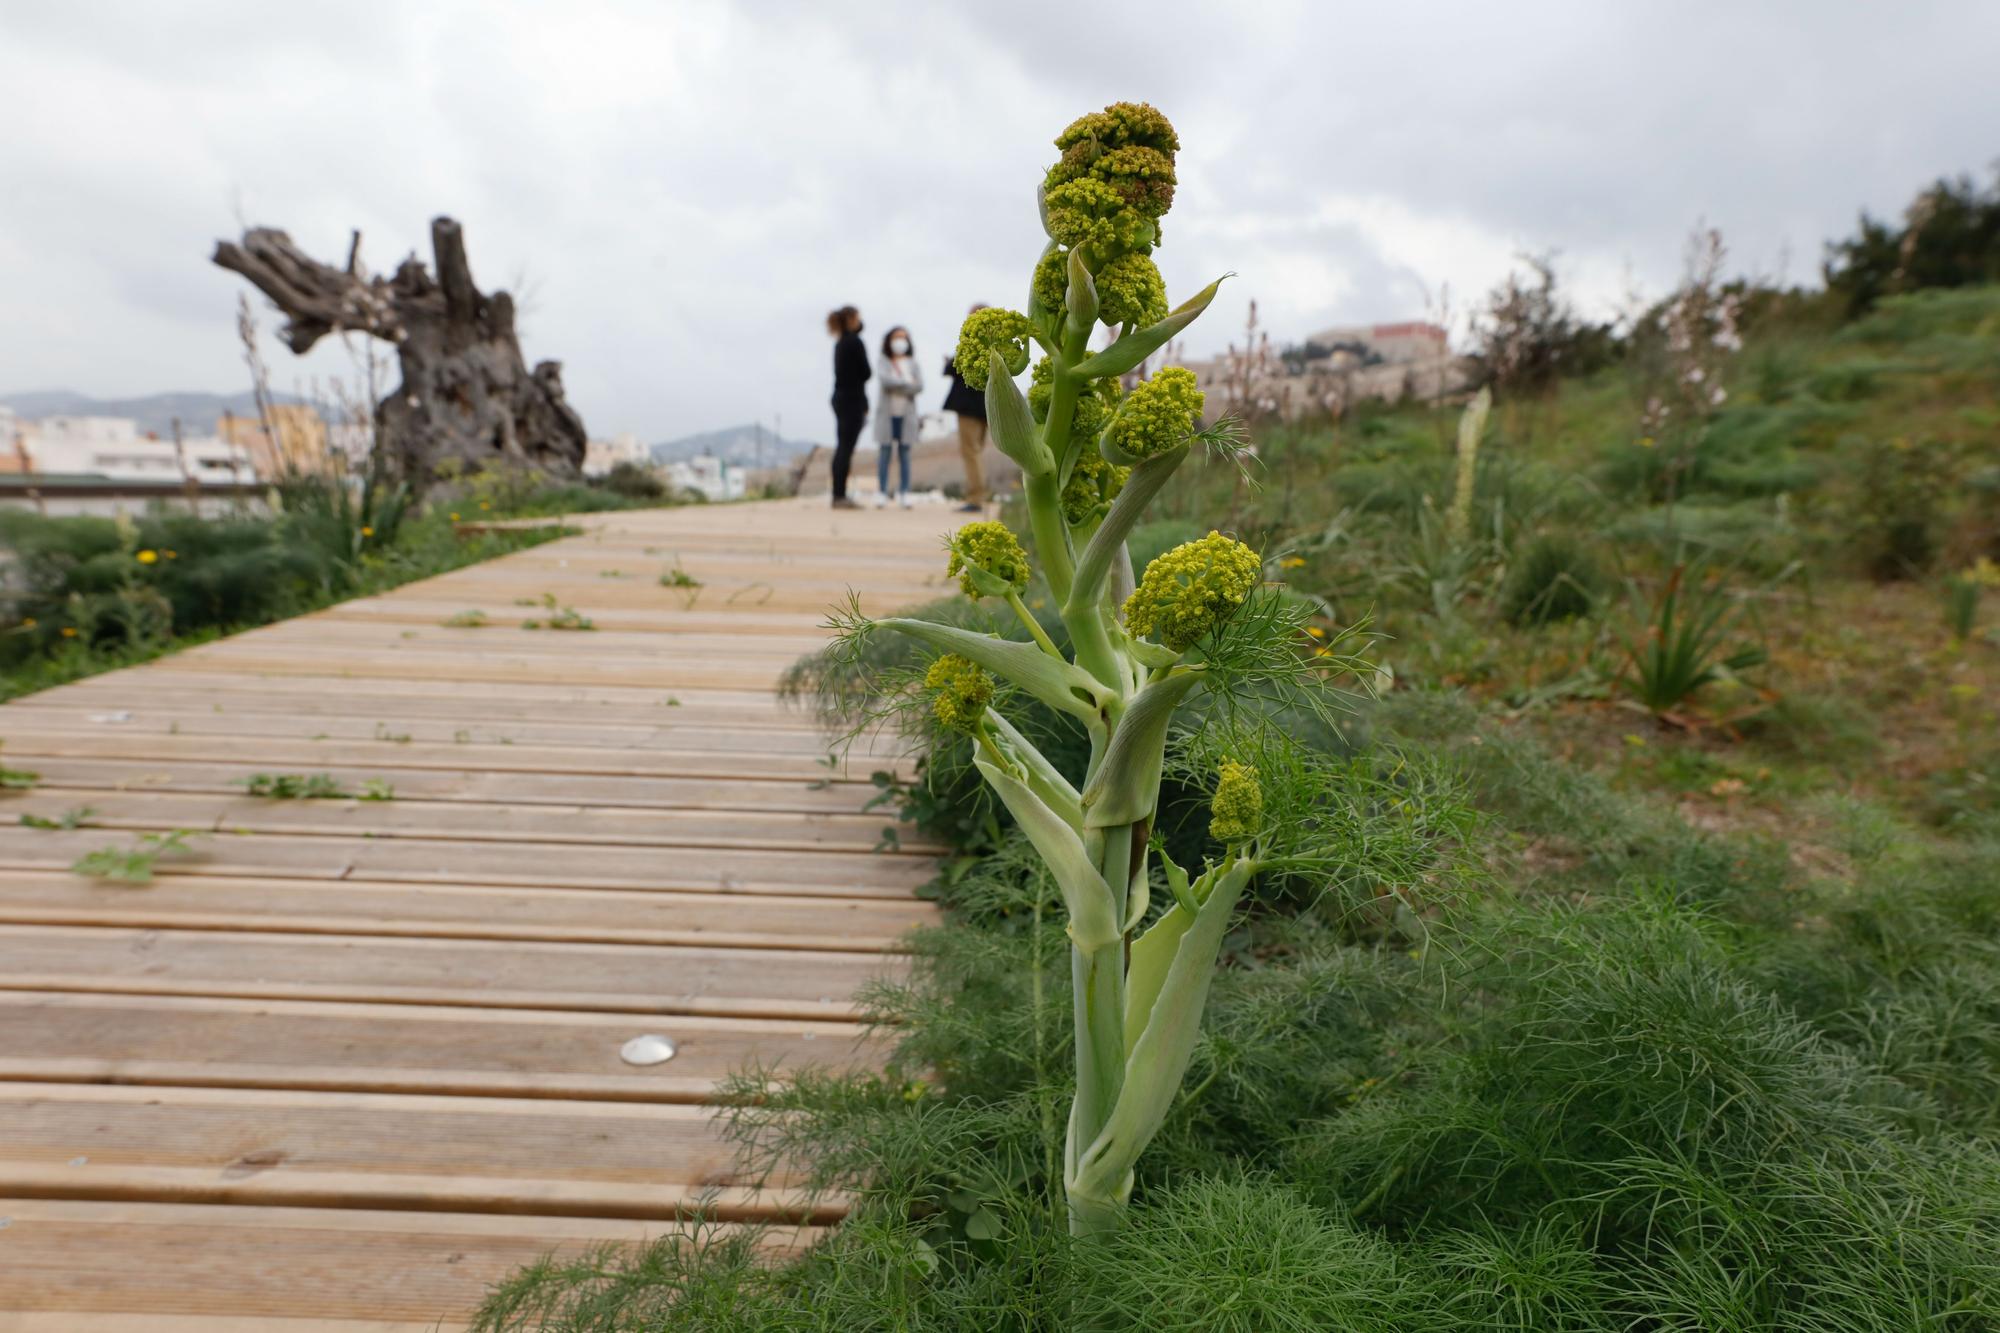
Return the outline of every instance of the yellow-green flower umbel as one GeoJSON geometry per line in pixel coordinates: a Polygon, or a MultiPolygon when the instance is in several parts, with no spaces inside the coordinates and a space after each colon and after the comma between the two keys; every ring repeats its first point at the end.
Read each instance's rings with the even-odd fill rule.
{"type": "Polygon", "coordinates": [[[1136,636],[1155,635],[1167,648],[1180,653],[1204,638],[1245,602],[1261,580],[1261,559],[1243,543],[1213,532],[1165,552],[1149,564],[1138,587],[1124,605],[1127,629],[1136,636]]]}
{"type": "Polygon", "coordinates": [[[1257,771],[1250,766],[1225,759],[1220,766],[1216,788],[1211,801],[1210,835],[1226,846],[1232,846],[1252,840],[1261,829],[1263,817],[1263,798],[1257,771]]]}
{"type": "Polygon", "coordinates": [[[1165,367],[1127,394],[1104,436],[1108,454],[1117,462],[1134,462],[1166,452],[1186,441],[1195,429],[1206,399],[1193,372],[1181,367],[1165,367]]]}
{"type": "Polygon", "coordinates": [[[1107,261],[1094,277],[1100,304],[1098,319],[1109,325],[1147,325],[1164,318],[1168,312],[1164,282],[1152,259],[1141,253],[1129,253],[1107,261]]]}
{"type": "Polygon", "coordinates": [[[955,353],[955,365],[968,387],[984,391],[988,382],[990,354],[997,350],[1010,374],[1019,374],[1028,365],[1030,326],[1026,317],[1014,311],[995,307],[973,311],[963,323],[955,353]]]}
{"type": "Polygon", "coordinates": [[[1110,464],[1095,450],[1086,448],[1078,456],[1070,476],[1061,493],[1061,503],[1065,521],[1074,527],[1102,514],[1129,478],[1131,469],[1110,464]]]}
{"type": "Polygon", "coordinates": [[[1027,585],[1031,571],[1027,554],[1018,538],[1005,524],[995,521],[982,521],[965,525],[954,534],[949,543],[948,574],[959,578],[961,589],[970,597],[1018,595],[1027,585]]]}
{"type": "Polygon", "coordinates": [[[976,730],[993,695],[994,685],[991,677],[981,668],[967,658],[954,654],[946,654],[933,661],[924,678],[924,687],[933,693],[933,713],[938,722],[948,728],[969,732],[976,730]]]}

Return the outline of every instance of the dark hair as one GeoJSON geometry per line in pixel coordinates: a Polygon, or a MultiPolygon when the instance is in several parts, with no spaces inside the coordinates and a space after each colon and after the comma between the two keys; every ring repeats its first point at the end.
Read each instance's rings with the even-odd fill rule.
{"type": "Polygon", "coordinates": [[[900,333],[907,339],[911,340],[912,354],[914,354],[914,343],[906,327],[898,325],[890,328],[884,335],[881,346],[881,354],[885,356],[893,355],[891,348],[891,344],[896,334],[900,333]]]}
{"type": "Polygon", "coordinates": [[[850,330],[859,333],[863,327],[858,309],[850,304],[836,309],[827,315],[827,326],[830,331],[838,333],[850,330]]]}

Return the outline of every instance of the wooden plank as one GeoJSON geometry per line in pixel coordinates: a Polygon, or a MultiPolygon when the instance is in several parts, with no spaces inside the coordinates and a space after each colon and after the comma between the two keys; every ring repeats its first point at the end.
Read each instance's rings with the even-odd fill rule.
{"type": "MultiPolygon", "coordinates": [[[[331,879],[354,878],[425,883],[599,888],[887,898],[907,897],[934,874],[933,864],[923,856],[717,848],[660,848],[436,838],[371,838],[363,836],[239,835],[228,832],[204,835],[154,865],[154,873],[331,879]]],[[[109,830],[50,831],[0,826],[0,870],[63,870],[94,850],[134,846],[137,835],[109,830]]]]}
{"type": "Polygon", "coordinates": [[[0,1083],[0,1196],[503,1213],[672,1221],[697,1205],[719,1221],[826,1222],[845,1211],[840,1200],[811,1201],[777,1181],[774,1189],[738,1170],[738,1152],[712,1110],[694,1106],[215,1089],[0,1083]]]}
{"type": "Polygon", "coordinates": [[[879,952],[524,941],[450,940],[364,935],[0,925],[0,989],[462,1005],[499,1008],[815,1019],[859,1018],[862,1012],[849,998],[867,984],[899,975],[902,961],[879,952]]]}
{"type": "Polygon", "coordinates": [[[24,747],[44,738],[115,729],[119,735],[142,736],[177,735],[315,741],[364,742],[374,740],[385,727],[423,744],[524,745],[803,757],[814,762],[827,754],[827,742],[818,729],[801,723],[788,728],[687,724],[664,721],[658,709],[650,724],[540,721],[521,717],[470,724],[412,718],[391,723],[369,715],[340,717],[201,712],[167,713],[150,709],[119,710],[120,723],[92,722],[98,711],[60,712],[44,709],[7,719],[7,739],[24,747]]]}
{"type": "Polygon", "coordinates": [[[345,716],[365,712],[378,698],[424,709],[456,709],[448,715],[479,720],[528,708],[540,714],[614,708],[637,709],[636,714],[607,714],[608,720],[647,720],[655,707],[683,706],[691,718],[713,711],[729,718],[805,716],[773,703],[769,690],[723,689],[668,690],[566,683],[508,686],[422,678],[347,681],[330,674],[286,676],[238,683],[228,696],[217,696],[213,676],[187,667],[177,654],[137,667],[84,679],[6,703],[7,715],[47,705],[103,709],[180,706],[226,711],[310,711],[345,716]]]}
{"type": "Polygon", "coordinates": [[[746,1067],[877,1064],[883,1039],[852,1023],[287,1001],[0,991],[0,1080],[407,1093],[688,1103],[711,1100],[719,1080],[746,1067]],[[617,1054],[626,1039],[656,1031],[680,1043],[676,1058],[646,1069],[625,1065],[617,1054]]]}
{"type": "MultiPolygon", "coordinates": [[[[392,777],[396,799],[507,805],[591,806],[632,810],[727,811],[846,816],[862,819],[875,831],[892,820],[888,812],[856,813],[875,789],[848,782],[809,784],[791,780],[625,777],[496,771],[400,768],[387,776],[380,768],[346,765],[319,765],[305,771],[325,774],[345,790],[360,792],[368,782],[392,777]]],[[[141,765],[122,759],[36,756],[37,792],[70,792],[65,809],[80,803],[74,794],[83,790],[154,791],[232,795],[243,793],[245,780],[269,767],[259,758],[141,765]]],[[[13,815],[21,807],[12,799],[0,802],[0,819],[13,815]]]]}
{"type": "Polygon", "coordinates": [[[226,878],[190,874],[161,877],[141,892],[64,872],[0,872],[0,920],[12,924],[84,925],[424,936],[450,938],[896,951],[908,930],[938,921],[935,907],[915,900],[533,888],[472,887],[349,880],[333,882],[267,877],[226,878]]]}
{"type": "MultiPolygon", "coordinates": [[[[188,828],[234,833],[360,836],[371,838],[452,839],[645,847],[817,851],[867,855],[877,847],[893,816],[749,811],[688,811],[577,805],[476,803],[405,799],[365,800],[356,798],[280,799],[248,796],[239,786],[234,795],[97,788],[37,790],[5,803],[0,811],[53,820],[81,805],[91,809],[90,828],[140,830],[188,828]]],[[[911,830],[909,849],[884,853],[899,856],[925,851],[911,830]]]]}
{"type": "MultiPolygon", "coordinates": [[[[311,618],[281,622],[236,636],[235,644],[253,643],[262,650],[277,647],[396,653],[501,653],[569,658],[574,652],[561,631],[527,630],[509,621],[546,620],[546,614],[524,609],[517,615],[498,618],[481,627],[439,625],[417,626],[311,618]]],[[[720,656],[730,661],[780,669],[825,645],[824,633],[746,636],[727,632],[680,631],[664,633],[599,628],[590,632],[589,654],[594,657],[642,658],[662,662],[696,661],[720,656]]]]}
{"type": "Polygon", "coordinates": [[[579,681],[604,685],[647,686],[661,688],[758,685],[775,689],[780,682],[781,667],[749,668],[725,661],[669,663],[623,663],[574,658],[537,659],[498,652],[398,657],[391,661],[376,653],[318,653],[306,655],[288,651],[263,651],[246,644],[224,653],[210,651],[219,645],[190,649],[183,654],[191,662],[216,675],[228,677],[334,673],[347,678],[392,678],[433,672],[470,681],[506,683],[579,681]]]}
{"type": "MultiPolygon", "coordinates": [[[[765,609],[710,611],[698,600],[691,606],[682,594],[670,591],[658,604],[638,597],[630,603],[592,598],[588,613],[601,630],[621,630],[659,634],[727,632],[739,641],[772,638],[794,643],[810,623],[807,615],[795,610],[772,612],[765,609]]],[[[357,623],[408,626],[440,625],[461,611],[480,610],[492,625],[517,624],[529,611],[482,589],[458,598],[384,598],[345,603],[317,614],[314,619],[322,623],[357,623]]],[[[823,645],[823,638],[809,642],[802,652],[812,651],[823,645]]]]}
{"type": "MultiPolygon", "coordinates": [[[[617,777],[692,778],[816,782],[847,776],[858,782],[888,763],[854,753],[838,771],[808,756],[750,755],[719,751],[651,751],[596,747],[438,745],[398,740],[393,729],[385,727],[383,739],[371,741],[284,741],[273,738],[257,745],[263,771],[310,771],[330,765],[365,767],[387,771],[401,768],[565,773],[617,777]]],[[[186,761],[227,762],[244,758],[246,748],[223,737],[124,733],[112,727],[81,734],[9,729],[7,737],[9,755],[126,759],[145,764],[186,761]]]]}
{"type": "Polygon", "coordinates": [[[16,1333],[196,1333],[404,1333],[461,1325],[494,1283],[547,1252],[576,1253],[607,1244],[633,1244],[673,1229],[665,1224],[634,1221],[314,1209],[0,1199],[0,1309],[0,1329],[16,1333]]]}

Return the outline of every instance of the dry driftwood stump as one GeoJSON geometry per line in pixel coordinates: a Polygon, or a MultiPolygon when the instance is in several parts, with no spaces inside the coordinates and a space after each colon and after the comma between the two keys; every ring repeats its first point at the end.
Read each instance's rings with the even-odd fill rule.
{"type": "Polygon", "coordinates": [[[587,437],[579,415],[566,403],[557,361],[542,361],[530,373],[519,349],[512,296],[503,291],[483,295],[472,281],[461,226],[444,216],[431,224],[436,277],[412,254],[391,277],[369,276],[358,265],[359,232],[343,269],[319,262],[300,251],[284,231],[263,227],[247,229],[240,242],[219,241],[212,262],[247,278],[287,316],[281,335],[293,352],[303,354],[326,334],[351,331],[382,339],[396,348],[403,382],[376,407],[378,451],[390,471],[420,489],[456,464],[467,471],[488,465],[532,468],[563,479],[579,476],[587,437]]]}

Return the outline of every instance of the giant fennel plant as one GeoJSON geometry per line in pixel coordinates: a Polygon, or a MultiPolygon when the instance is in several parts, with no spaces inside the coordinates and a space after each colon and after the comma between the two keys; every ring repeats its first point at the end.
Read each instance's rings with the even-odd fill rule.
{"type": "Polygon", "coordinates": [[[1077,1076],[1063,1159],[1071,1231],[1084,1236],[1116,1228],[1133,1190],[1135,1162],[1163,1125],[1187,1071],[1224,932],[1239,897],[1258,870],[1292,855],[1270,828],[1255,763],[1215,755],[1210,833],[1223,852],[1195,873],[1176,865],[1152,837],[1174,714],[1206,692],[1214,705],[1323,672],[1327,650],[1305,635],[1305,612],[1263,582],[1259,554],[1216,532],[1161,554],[1135,579],[1125,541],[1152,501],[1198,445],[1231,450],[1228,429],[1201,430],[1203,396],[1189,370],[1165,367],[1126,393],[1120,385],[1212,302],[1216,283],[1171,312],[1152,255],[1174,192],[1176,131],[1151,105],[1119,103],[1075,121],[1055,141],[1061,153],[1039,190],[1048,244],[1032,273],[1026,310],[982,309],[965,320],[955,357],[967,384],[984,392],[992,439],[1021,469],[1035,560],[1005,524],[972,522],[949,539],[948,569],[968,597],[1002,601],[1030,634],[1027,641],[917,619],[845,620],[851,644],[882,629],[913,636],[939,652],[921,681],[937,722],[971,737],[978,771],[1025,833],[1060,888],[1071,946],[1077,1076]],[[999,706],[1023,695],[1079,722],[1089,737],[1089,764],[1080,776],[1060,772],[999,706]],[[1073,648],[1065,655],[1023,602],[1037,567],[1073,648]],[[1115,333],[1104,348],[1089,348],[1100,323],[1115,333]],[[1153,912],[1155,861],[1166,893],[1153,912]]]}

